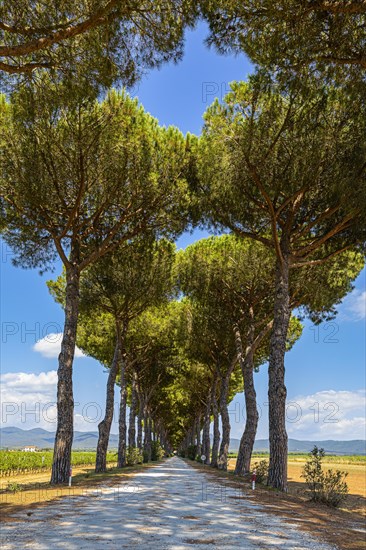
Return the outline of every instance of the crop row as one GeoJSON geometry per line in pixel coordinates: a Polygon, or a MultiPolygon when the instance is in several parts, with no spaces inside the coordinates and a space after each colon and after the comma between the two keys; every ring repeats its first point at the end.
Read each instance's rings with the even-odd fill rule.
{"type": "MultiPolygon", "coordinates": [[[[11,451],[0,451],[0,476],[8,476],[13,475],[16,473],[30,473],[50,469],[52,466],[53,451],[35,452],[11,451]]],[[[96,453],[94,452],[88,452],[76,451],[72,453],[72,466],[89,465],[94,464],[96,453]]],[[[115,452],[108,452],[107,457],[107,462],[116,462],[117,458],[115,452]]]]}

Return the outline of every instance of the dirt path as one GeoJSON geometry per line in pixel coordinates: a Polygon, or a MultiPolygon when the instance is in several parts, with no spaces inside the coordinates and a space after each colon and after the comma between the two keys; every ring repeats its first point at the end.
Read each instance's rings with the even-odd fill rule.
{"type": "Polygon", "coordinates": [[[265,513],[262,506],[252,501],[250,493],[240,495],[223,480],[217,481],[202,472],[189,466],[181,459],[174,457],[161,464],[136,474],[131,481],[95,491],[91,491],[83,496],[65,498],[31,512],[23,511],[14,515],[15,520],[2,524],[0,542],[1,549],[67,550],[92,549],[115,550],[123,548],[151,550],[176,550],[187,549],[197,546],[201,548],[258,549],[311,550],[330,550],[336,547],[325,544],[301,531],[295,524],[285,523],[280,517],[265,513]]]}

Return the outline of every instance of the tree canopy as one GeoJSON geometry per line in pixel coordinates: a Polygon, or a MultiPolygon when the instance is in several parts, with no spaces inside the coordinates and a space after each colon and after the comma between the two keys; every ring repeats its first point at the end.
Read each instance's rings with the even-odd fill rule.
{"type": "Polygon", "coordinates": [[[161,128],[153,117],[145,112],[141,105],[124,93],[110,92],[103,102],[86,101],[78,105],[62,106],[49,101],[47,95],[32,88],[27,88],[14,95],[11,104],[2,99],[3,126],[2,131],[6,144],[1,166],[1,207],[6,225],[5,238],[16,253],[16,261],[24,266],[45,268],[59,255],[66,267],[69,263],[69,253],[74,242],[78,241],[78,263],[81,270],[123,241],[149,229],[164,234],[170,222],[170,230],[179,232],[182,227],[181,206],[186,200],[186,188],[184,170],[186,163],[186,143],[181,133],[175,128],[161,128]]]}
{"type": "Polygon", "coordinates": [[[325,78],[328,82],[347,83],[353,84],[365,82],[366,56],[366,3],[362,0],[351,1],[333,0],[329,1],[317,0],[312,1],[302,0],[255,0],[251,2],[244,2],[240,0],[202,0],[202,10],[209,23],[210,29],[208,43],[217,47],[219,52],[224,53],[244,51],[256,64],[284,77],[288,81],[293,79],[295,74],[304,78],[309,75],[325,78]]]}
{"type": "Polygon", "coordinates": [[[15,3],[10,0],[5,0],[0,7],[0,70],[9,75],[28,75],[46,68],[57,80],[73,82],[74,93],[76,86],[91,93],[110,86],[118,79],[126,86],[133,85],[148,67],[157,67],[169,60],[178,61],[182,57],[185,27],[193,25],[197,14],[196,4],[190,0],[129,1],[121,0],[71,0],[39,2],[19,0],[15,3]]]}

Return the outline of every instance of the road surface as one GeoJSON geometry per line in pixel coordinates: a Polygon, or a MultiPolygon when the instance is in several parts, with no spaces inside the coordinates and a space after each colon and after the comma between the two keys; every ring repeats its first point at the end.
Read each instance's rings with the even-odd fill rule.
{"type": "Polygon", "coordinates": [[[32,511],[28,517],[26,510],[16,514],[17,521],[4,522],[1,529],[0,546],[3,550],[23,549],[46,550],[118,550],[122,549],[139,550],[178,550],[189,549],[195,546],[199,549],[228,549],[335,550],[332,546],[321,542],[300,530],[296,524],[296,518],[290,523],[286,522],[279,516],[265,512],[263,505],[254,502],[249,488],[240,493],[225,480],[217,481],[216,478],[190,466],[178,457],[173,457],[164,462],[140,472],[127,482],[121,482],[115,486],[92,491],[82,496],[68,497],[32,511]]]}

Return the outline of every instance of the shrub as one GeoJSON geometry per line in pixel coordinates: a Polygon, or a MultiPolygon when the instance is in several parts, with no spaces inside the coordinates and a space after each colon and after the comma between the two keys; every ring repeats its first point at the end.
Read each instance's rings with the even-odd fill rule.
{"type": "Polygon", "coordinates": [[[259,483],[263,483],[267,480],[268,476],[268,471],[269,465],[267,461],[266,460],[262,460],[259,462],[255,462],[254,464],[254,468],[256,471],[256,481],[259,483]]]}
{"type": "Polygon", "coordinates": [[[127,447],[126,456],[126,463],[128,466],[132,466],[136,464],[141,464],[143,461],[143,455],[141,450],[136,447],[127,447]]]}
{"type": "Polygon", "coordinates": [[[328,469],[324,476],[322,492],[322,502],[323,502],[330,506],[337,507],[347,498],[348,492],[348,486],[345,480],[348,474],[347,472],[339,470],[334,470],[328,469]]]}
{"type": "Polygon", "coordinates": [[[304,466],[302,476],[305,480],[309,488],[312,501],[325,503],[329,506],[337,507],[347,497],[348,491],[348,487],[345,481],[348,473],[340,470],[327,470],[325,473],[322,468],[322,461],[325,455],[324,449],[314,446],[313,450],[309,454],[309,458],[304,466]]]}
{"type": "Polygon", "coordinates": [[[151,459],[152,461],[156,461],[160,460],[165,456],[165,452],[158,441],[154,441],[152,442],[151,451],[151,459]]]}

